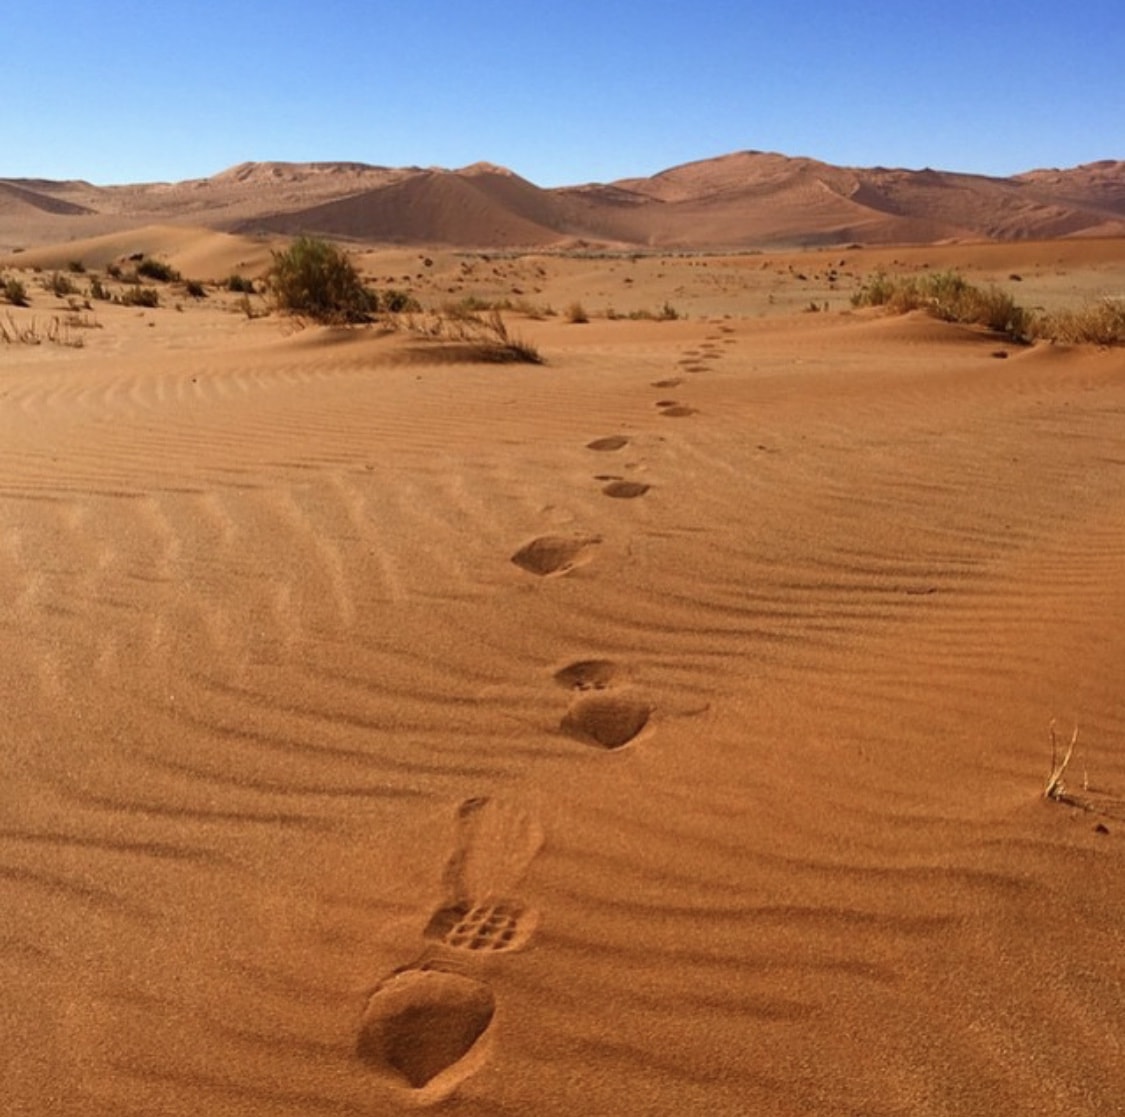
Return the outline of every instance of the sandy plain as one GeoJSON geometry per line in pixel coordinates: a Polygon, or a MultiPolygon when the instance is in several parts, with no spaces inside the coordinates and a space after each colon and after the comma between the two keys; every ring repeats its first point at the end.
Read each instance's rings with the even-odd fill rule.
{"type": "MultiPolygon", "coordinates": [[[[274,316],[248,319],[228,293],[145,311],[98,304],[61,344],[0,345],[0,943],[3,1110],[14,1115],[388,1115],[434,1104],[447,1114],[1108,1114],[1125,1112],[1125,702],[1125,366],[1120,350],[1013,344],[955,324],[850,310],[848,296],[872,269],[959,268],[976,281],[1009,283],[1027,305],[1059,306],[1125,290],[1125,243],[1092,240],[701,256],[497,254],[373,250],[359,254],[365,272],[427,301],[510,298],[561,311],[579,299],[593,319],[509,317],[546,357],[544,366],[468,363],[400,334],[303,328],[274,316]],[[1061,741],[1081,731],[1067,783],[1082,807],[1044,801],[1052,722],[1061,741]],[[676,321],[612,319],[669,302],[676,321]]],[[[155,228],[25,252],[4,268],[100,267],[138,246],[201,278],[266,267],[268,244],[185,228],[155,228]]],[[[68,313],[25,271],[39,330],[68,313]]]]}

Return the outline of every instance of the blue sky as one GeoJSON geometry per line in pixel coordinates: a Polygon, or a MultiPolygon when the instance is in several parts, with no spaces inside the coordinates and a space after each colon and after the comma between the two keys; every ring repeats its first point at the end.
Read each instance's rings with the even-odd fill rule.
{"type": "Polygon", "coordinates": [[[351,160],[387,165],[461,166],[480,160],[502,164],[543,186],[618,179],[736,150],[770,150],[848,165],[927,166],[997,175],[1125,156],[1125,2],[1090,0],[1072,4],[1027,0],[872,1],[850,0],[650,0],[639,2],[356,0],[36,0],[7,5],[2,24],[4,125],[0,145],[0,177],[85,178],[99,184],[203,177],[245,160],[351,160]]]}

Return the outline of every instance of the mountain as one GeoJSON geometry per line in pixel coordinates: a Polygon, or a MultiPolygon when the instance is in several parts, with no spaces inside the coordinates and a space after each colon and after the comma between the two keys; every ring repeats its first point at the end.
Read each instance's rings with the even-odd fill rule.
{"type": "Polygon", "coordinates": [[[951,239],[1002,240],[1125,235],[1125,161],[1105,161],[1068,169],[1043,169],[1003,178],[936,170],[838,167],[809,158],[748,150],[673,167],[652,176],[545,190],[502,167],[481,163],[461,169],[381,167],[358,163],[244,163],[208,178],[180,182],[98,187],[87,183],[0,178],[0,247],[102,234],[152,222],[199,225],[230,232],[289,235],[307,233],[363,242],[513,248],[563,247],[576,244],[673,249],[776,247],[849,243],[926,243],[951,239]]]}

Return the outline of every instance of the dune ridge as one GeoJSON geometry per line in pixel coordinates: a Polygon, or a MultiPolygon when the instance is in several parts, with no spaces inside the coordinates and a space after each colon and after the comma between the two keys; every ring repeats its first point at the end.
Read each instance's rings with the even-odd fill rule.
{"type": "Polygon", "coordinates": [[[1125,234],[1125,162],[1110,160],[1063,170],[1039,170],[1004,178],[936,170],[838,167],[810,158],[746,151],[688,163],[650,176],[603,184],[542,188],[501,167],[482,162],[462,169],[377,167],[358,163],[244,163],[212,176],[183,182],[113,186],[0,179],[0,250],[93,235],[134,225],[186,221],[221,231],[252,234],[309,233],[384,243],[511,247],[588,243],[655,248],[721,248],[866,243],[928,243],[953,238],[1013,240],[1075,235],[1118,236],[1125,234]]]}

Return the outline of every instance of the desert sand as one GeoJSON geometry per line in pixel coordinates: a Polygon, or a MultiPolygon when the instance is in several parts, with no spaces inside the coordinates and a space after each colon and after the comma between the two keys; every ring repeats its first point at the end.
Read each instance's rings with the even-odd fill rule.
{"type": "Polygon", "coordinates": [[[81,344],[0,345],[0,947],[2,1107],[11,1116],[387,1115],[435,1105],[448,1115],[1104,1115],[1125,1112],[1125,701],[1125,364],[1120,350],[1010,343],[959,325],[850,309],[849,293],[876,268],[960,268],[975,280],[1016,284],[1021,301],[1046,307],[1125,290],[1125,242],[1113,239],[705,256],[460,255],[447,248],[366,248],[357,259],[378,284],[411,288],[425,301],[510,298],[555,315],[509,312],[509,325],[543,352],[544,366],[479,363],[379,328],[327,329],[240,313],[237,295],[167,296],[158,310],[96,304],[73,319],[30,269],[105,264],[139,248],[203,279],[265,269],[271,243],[196,228],[140,225],[27,249],[3,265],[23,270],[34,304],[13,317],[81,344]],[[1063,803],[1045,800],[1053,724],[1060,746],[1080,731],[1063,803]],[[627,319],[670,303],[677,320],[627,319]],[[561,313],[575,300],[591,313],[586,325],[561,313]]]}

